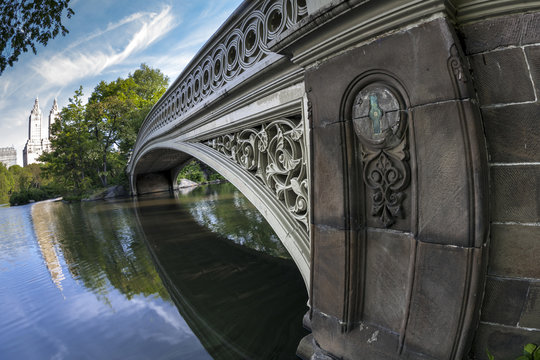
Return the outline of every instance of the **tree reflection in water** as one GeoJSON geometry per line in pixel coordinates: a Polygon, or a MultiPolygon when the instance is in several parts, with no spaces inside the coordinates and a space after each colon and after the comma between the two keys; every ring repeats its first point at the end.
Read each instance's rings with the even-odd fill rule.
{"type": "Polygon", "coordinates": [[[95,294],[104,304],[110,304],[112,291],[116,289],[127,299],[135,299],[139,296],[160,298],[167,301],[173,300],[181,315],[209,354],[216,359],[294,359],[297,345],[306,332],[302,327],[302,317],[307,309],[307,293],[301,275],[276,236],[258,211],[230,183],[194,189],[191,194],[184,196],[101,202],[73,204],[49,203],[33,214],[35,223],[44,237],[54,233],[54,244],[40,245],[45,260],[52,259],[49,271],[52,276],[55,271],[56,257],[62,259],[71,277],[95,294]]]}
{"type": "Polygon", "coordinates": [[[176,194],[179,202],[186,207],[197,222],[209,230],[234,242],[275,257],[290,258],[289,254],[260,212],[229,182],[217,185],[198,186],[188,195],[176,194]]]}
{"type": "Polygon", "coordinates": [[[165,284],[183,317],[211,356],[216,359],[294,359],[296,348],[301,338],[308,333],[302,328],[302,317],[307,309],[307,292],[301,276],[293,261],[284,257],[284,248],[260,214],[253,216],[254,209],[252,205],[241,207],[247,200],[228,184],[199,188],[187,197],[179,196],[176,201],[165,199],[150,199],[138,202],[138,217],[165,284]]]}
{"type": "Polygon", "coordinates": [[[137,223],[134,215],[131,201],[126,200],[121,202],[101,203],[83,203],[66,205],[62,204],[48,204],[46,209],[44,205],[39,211],[33,211],[34,222],[39,222],[39,217],[48,215],[54,219],[54,229],[51,229],[54,233],[70,273],[75,280],[81,281],[85,287],[93,292],[106,302],[109,286],[113,287],[122,293],[127,299],[131,299],[134,295],[158,296],[166,300],[169,296],[166,290],[162,285],[141,234],[136,233],[137,229],[137,223]]]}

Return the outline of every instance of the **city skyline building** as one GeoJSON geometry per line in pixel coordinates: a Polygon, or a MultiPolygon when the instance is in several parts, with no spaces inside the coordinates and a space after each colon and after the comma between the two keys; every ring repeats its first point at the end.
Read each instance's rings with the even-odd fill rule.
{"type": "Polygon", "coordinates": [[[12,147],[4,147],[0,148],[0,162],[4,164],[8,169],[9,167],[17,164],[17,152],[14,146],[10,146],[12,147]]]}
{"type": "Polygon", "coordinates": [[[57,100],[55,99],[52,107],[49,113],[47,126],[45,130],[45,137],[42,133],[42,123],[43,119],[42,112],[39,106],[39,101],[37,96],[29,117],[29,126],[28,139],[23,151],[23,166],[34,163],[37,163],[40,155],[44,152],[50,151],[50,132],[51,126],[56,120],[59,114],[57,100]]]}

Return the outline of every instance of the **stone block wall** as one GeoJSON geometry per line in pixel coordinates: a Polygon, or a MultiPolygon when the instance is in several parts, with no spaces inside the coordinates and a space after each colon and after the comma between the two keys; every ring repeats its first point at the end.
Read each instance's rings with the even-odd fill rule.
{"type": "Polygon", "coordinates": [[[530,342],[540,344],[540,81],[540,12],[499,17],[460,26],[459,30],[470,66],[482,114],[489,155],[490,173],[490,205],[491,239],[486,286],[480,324],[477,331],[473,347],[473,359],[487,359],[486,348],[498,359],[513,359],[521,354],[524,345],[530,342]]]}

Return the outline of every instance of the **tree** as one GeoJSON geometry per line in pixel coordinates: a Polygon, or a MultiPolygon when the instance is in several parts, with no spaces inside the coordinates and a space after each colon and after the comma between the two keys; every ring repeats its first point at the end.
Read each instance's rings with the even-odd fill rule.
{"type": "Polygon", "coordinates": [[[89,99],[86,116],[95,147],[99,153],[100,161],[98,173],[102,186],[107,186],[111,175],[116,178],[124,176],[125,165],[129,156],[142,122],[152,107],[166,90],[169,79],[158,69],[152,69],[143,63],[139,69],[125,79],[120,78],[109,83],[103,81],[98,84],[89,99]]]}
{"type": "Polygon", "coordinates": [[[10,193],[12,192],[14,184],[13,177],[4,164],[4,163],[0,162],[0,204],[8,203],[10,193]]]}
{"type": "Polygon", "coordinates": [[[42,156],[38,159],[45,163],[44,172],[57,178],[69,192],[80,194],[89,188],[99,185],[105,187],[111,183],[124,185],[127,181],[125,170],[127,161],[142,122],[154,104],[166,90],[168,79],[159,70],[143,65],[125,79],[120,78],[111,82],[101,81],[95,88],[85,106],[82,102],[82,87],[76,91],[68,106],[61,111],[60,120],[52,125],[51,152],[42,156]]]}
{"type": "Polygon", "coordinates": [[[74,97],[69,99],[69,106],[62,108],[59,119],[51,126],[51,146],[53,150],[40,156],[39,160],[44,162],[44,171],[48,174],[56,178],[68,190],[80,193],[92,186],[91,171],[96,160],[96,152],[90,140],[89,129],[86,118],[86,106],[82,102],[83,93],[81,86],[75,93],[74,97]]]}
{"type": "Polygon", "coordinates": [[[40,188],[42,184],[42,178],[41,174],[42,170],[40,164],[35,163],[31,163],[24,167],[25,171],[28,173],[30,182],[29,186],[35,188],[40,188]]]}
{"type": "Polygon", "coordinates": [[[64,36],[69,32],[62,23],[62,16],[65,9],[67,18],[71,18],[74,13],[72,9],[68,6],[70,0],[13,0],[0,2],[0,76],[7,66],[12,66],[17,60],[22,52],[27,52],[29,48],[36,54],[37,53],[36,44],[41,44],[46,46],[49,40],[54,38],[60,33],[64,36]]]}
{"type": "Polygon", "coordinates": [[[10,191],[25,191],[31,188],[39,188],[42,182],[41,173],[41,168],[39,164],[34,163],[26,166],[22,167],[18,165],[14,165],[9,168],[9,173],[11,174],[13,181],[13,187],[10,191]]]}
{"type": "Polygon", "coordinates": [[[18,165],[14,165],[9,168],[9,173],[11,174],[13,181],[13,185],[11,191],[18,191],[16,192],[27,190],[31,185],[31,176],[30,171],[18,165]]]}
{"type": "Polygon", "coordinates": [[[158,69],[153,69],[145,64],[141,64],[140,68],[128,76],[127,82],[132,90],[132,99],[134,106],[131,110],[128,121],[124,123],[122,128],[121,141],[118,147],[127,160],[133,148],[139,130],[144,120],[154,105],[161,97],[165,92],[167,88],[169,79],[158,69]]]}
{"type": "Polygon", "coordinates": [[[96,87],[89,100],[87,108],[87,117],[89,129],[95,149],[99,153],[100,161],[98,173],[102,186],[106,187],[108,184],[108,177],[110,168],[108,165],[111,159],[109,155],[114,151],[120,140],[121,130],[125,117],[133,106],[131,99],[126,95],[127,91],[125,82],[121,79],[117,79],[119,80],[109,83],[102,81],[96,87]]]}

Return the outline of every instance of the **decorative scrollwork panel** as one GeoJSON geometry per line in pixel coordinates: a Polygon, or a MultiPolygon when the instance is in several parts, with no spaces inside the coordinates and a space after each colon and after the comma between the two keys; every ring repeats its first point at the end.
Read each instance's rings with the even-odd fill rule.
{"type": "Polygon", "coordinates": [[[268,187],[285,206],[295,219],[299,221],[307,231],[308,227],[308,212],[309,206],[307,169],[303,122],[284,118],[234,133],[220,136],[204,142],[205,144],[226,155],[262,181],[264,185],[268,187]]]}

